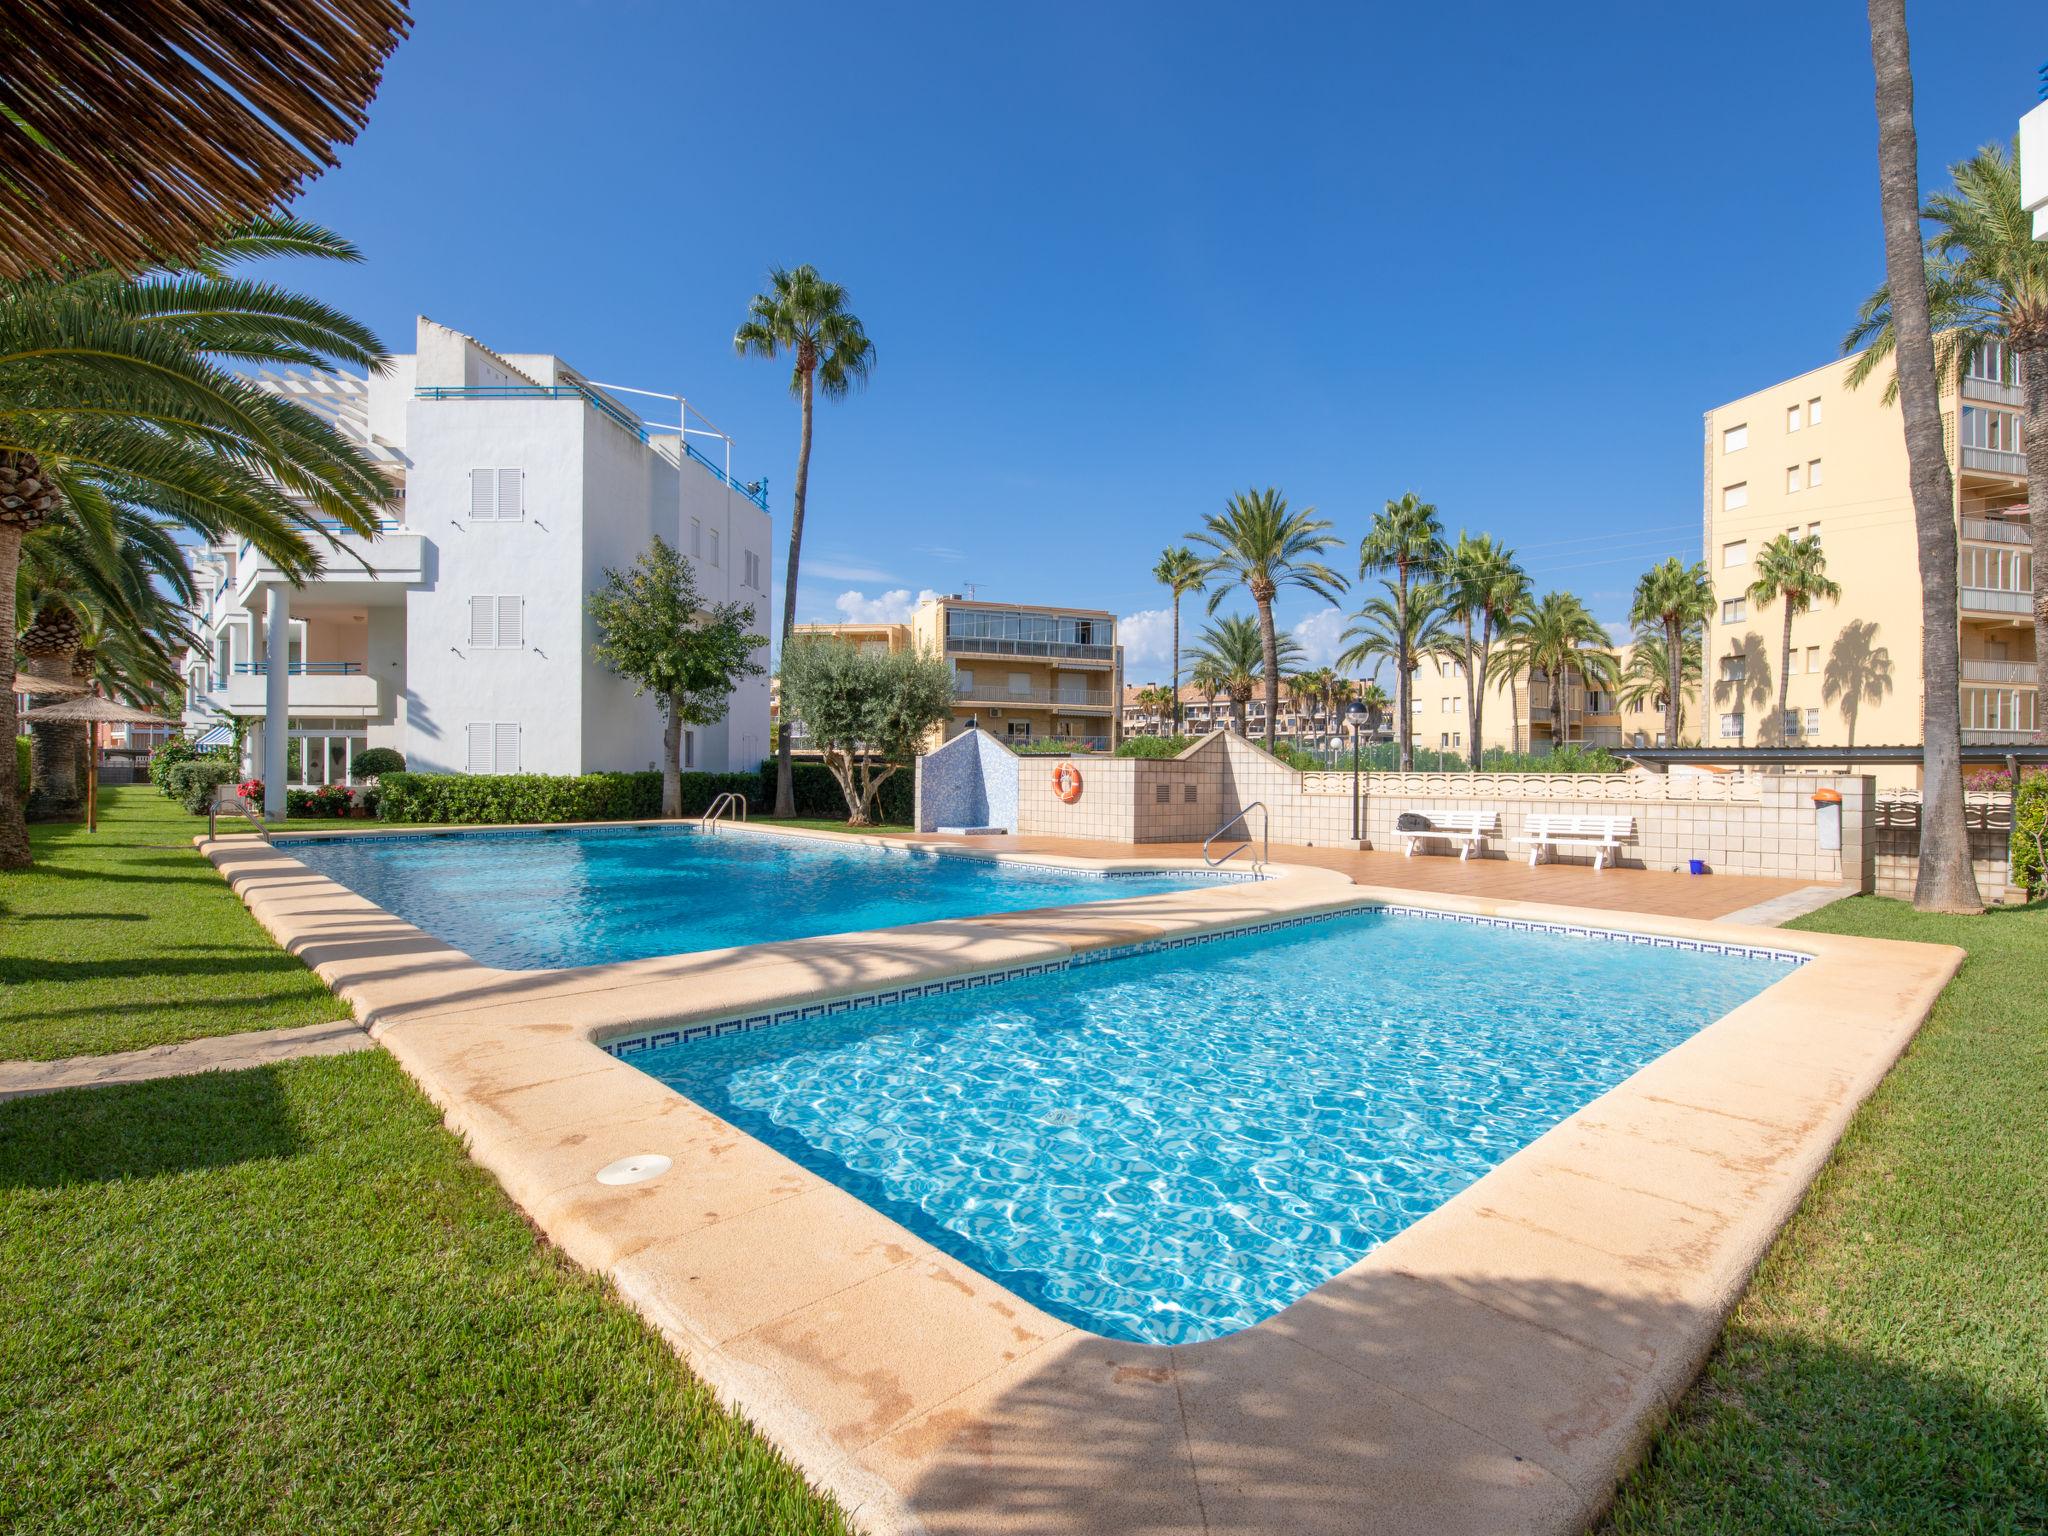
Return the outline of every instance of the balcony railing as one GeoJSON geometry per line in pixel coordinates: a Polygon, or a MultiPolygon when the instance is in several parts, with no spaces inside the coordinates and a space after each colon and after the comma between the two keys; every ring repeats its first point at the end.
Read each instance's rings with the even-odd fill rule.
{"type": "Polygon", "coordinates": [[[1963,468],[2023,478],[2026,473],[2025,453],[1967,446],[1961,448],[1961,463],[1963,468]]]}
{"type": "Polygon", "coordinates": [[[1961,678],[1970,681],[2037,686],[2038,668],[2034,662],[1976,660],[1966,659],[1961,662],[1961,678]]]}
{"type": "MultiPolygon", "coordinates": [[[[355,675],[364,672],[364,663],[352,661],[332,662],[294,662],[288,664],[288,674],[294,676],[324,676],[355,675]]],[[[267,675],[268,663],[260,661],[235,662],[233,670],[238,675],[267,675]]]]}
{"type": "Polygon", "coordinates": [[[2027,524],[2007,519],[1964,516],[1961,522],[1963,539],[1985,542],[2021,545],[2031,545],[2031,529],[2027,524]]]}
{"type": "Polygon", "coordinates": [[[2028,614],[2032,612],[2033,599],[2030,591],[1972,587],[1961,588],[1960,605],[1962,611],[1999,614],[2028,614]]]}
{"type": "Polygon", "coordinates": [[[1056,688],[1005,689],[989,685],[955,683],[955,699],[994,704],[1031,704],[1088,709],[1108,709],[1112,703],[1109,690],[1087,690],[1056,688]]]}
{"type": "Polygon", "coordinates": [[[1110,663],[1114,658],[1114,646],[970,636],[948,635],[944,644],[948,654],[1027,657],[1075,661],[1110,663]]]}

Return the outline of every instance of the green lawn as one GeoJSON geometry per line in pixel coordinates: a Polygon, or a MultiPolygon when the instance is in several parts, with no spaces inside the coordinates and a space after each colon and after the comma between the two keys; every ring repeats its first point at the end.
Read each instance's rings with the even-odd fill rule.
{"type": "Polygon", "coordinates": [[[743,1421],[723,1412],[657,1336],[595,1281],[547,1249],[385,1053],[369,1053],[0,1103],[0,1487],[0,1530],[152,1536],[327,1532],[735,1533],[842,1532],[843,1522],[743,1421]]]}
{"type": "Polygon", "coordinates": [[[106,789],[97,834],[78,824],[41,824],[30,829],[38,863],[31,871],[0,875],[0,1059],[41,1059],[133,1049],[183,1039],[347,1018],[349,1012],[303,964],[278,948],[189,840],[206,825],[147,785],[106,789]]]}
{"type": "Polygon", "coordinates": [[[1710,1365],[1623,1491],[1606,1529],[1618,1536],[1717,1536],[1721,1533],[2040,1533],[2048,1530],[2048,905],[1968,919],[1921,916],[1902,903],[1855,897],[1789,926],[1963,945],[1971,954],[1906,1057],[1864,1108],[1739,1306],[1710,1365]]]}
{"type": "Polygon", "coordinates": [[[915,835],[914,829],[906,825],[873,825],[862,827],[850,826],[842,819],[801,818],[780,818],[761,816],[753,818],[752,824],[766,826],[823,830],[859,834],[902,836],[915,835]]]}

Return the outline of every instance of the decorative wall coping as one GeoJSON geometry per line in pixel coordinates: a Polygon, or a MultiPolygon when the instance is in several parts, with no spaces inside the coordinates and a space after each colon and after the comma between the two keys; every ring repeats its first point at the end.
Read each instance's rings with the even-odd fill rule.
{"type": "MultiPolygon", "coordinates": [[[[1361,773],[1366,796],[1575,800],[1696,803],[1763,803],[1763,784],[1756,776],[1701,774],[1549,774],[1518,772],[1404,773],[1361,773]]],[[[1352,791],[1352,775],[1345,769],[1303,772],[1303,792],[1310,794],[1349,795],[1352,791]]]]}

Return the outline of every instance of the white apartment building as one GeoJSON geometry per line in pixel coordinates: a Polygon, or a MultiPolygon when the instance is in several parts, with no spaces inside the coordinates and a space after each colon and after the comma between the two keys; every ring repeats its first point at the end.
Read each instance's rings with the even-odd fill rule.
{"type": "MultiPolygon", "coordinates": [[[[400,510],[374,539],[338,534],[321,574],[296,588],[247,541],[221,541],[193,551],[198,621],[212,652],[189,660],[185,717],[190,732],[224,740],[232,716],[250,722],[245,767],[266,779],[266,813],[281,813],[284,788],[352,782],[354,756],[372,746],[397,749],[413,771],[559,774],[647,768],[658,764],[662,731],[656,704],[591,658],[596,635],[585,605],[607,568],[626,569],[658,534],[690,555],[705,600],[752,603],[761,633],[768,634],[770,521],[764,482],[746,486],[730,477],[730,440],[693,424],[691,437],[647,421],[554,355],[497,354],[472,338],[420,317],[415,350],[372,378],[277,370],[256,382],[323,415],[364,446],[396,483],[400,510]]],[[[686,732],[685,767],[724,771],[757,766],[769,748],[767,677],[742,682],[723,723],[686,732]]]]}

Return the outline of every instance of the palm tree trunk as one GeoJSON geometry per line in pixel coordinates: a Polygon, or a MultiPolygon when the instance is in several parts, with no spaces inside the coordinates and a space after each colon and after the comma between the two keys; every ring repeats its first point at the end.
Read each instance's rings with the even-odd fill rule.
{"type": "Polygon", "coordinates": [[[1412,713],[1409,697],[1411,687],[1409,642],[1407,573],[1404,566],[1399,573],[1396,617],[1398,622],[1396,696],[1398,763],[1399,772],[1413,772],[1412,713]]]}
{"type": "Polygon", "coordinates": [[[1182,712],[1180,698],[1180,663],[1181,659],[1179,605],[1180,594],[1177,588],[1172,593],[1172,649],[1171,668],[1173,693],[1170,714],[1172,734],[1179,735],[1182,730],[1182,712]]]}
{"type": "MultiPolygon", "coordinates": [[[[813,427],[814,375],[808,370],[802,375],[800,443],[794,483],[781,644],[784,655],[792,641],[796,614],[800,552],[804,522],[813,427]]],[[[791,724],[785,707],[777,730],[775,816],[792,818],[795,814],[791,752],[791,724]]]]}
{"type": "Polygon", "coordinates": [[[1783,614],[1780,666],[1778,684],[1778,696],[1775,727],[1778,732],[1789,739],[1791,732],[1786,718],[1789,686],[1789,662],[1792,648],[1793,598],[1791,592],[1781,594],[1783,614]]]}
{"type": "Polygon", "coordinates": [[[1270,753],[1275,747],[1279,701],[1277,639],[1272,614],[1270,597],[1256,600],[1262,648],[1262,667],[1264,671],[1265,732],[1266,748],[1270,753]]]}
{"type": "Polygon", "coordinates": [[[1914,905],[1922,911],[1974,912],[1983,909],[1970,858],[1960,766],[1960,724],[1958,543],[1952,477],[1945,457],[1925,280],[1909,45],[1903,0],[1867,0],[1879,132],[1878,157],[1887,272],[1897,349],[1897,377],[1912,491],[1921,582],[1924,701],[1921,835],[1914,905]]]}
{"type": "MultiPolygon", "coordinates": [[[[2022,373],[2024,437],[2028,478],[2032,548],[2035,655],[2037,669],[2048,668],[2048,331],[2044,331],[2019,353],[2022,373]]],[[[2048,741],[2048,710],[2043,710],[2037,693],[2035,742],[2048,741]]]]}
{"type": "Polygon", "coordinates": [[[1523,750],[1521,742],[1521,719],[1519,711],[1519,699],[1516,692],[1516,687],[1520,669],[1511,665],[1507,677],[1507,690],[1510,702],[1511,716],[1511,750],[1519,756],[1523,750]]]}
{"type": "Polygon", "coordinates": [[[27,835],[15,742],[19,728],[15,693],[14,624],[18,567],[23,534],[19,528],[0,522],[0,616],[4,616],[8,643],[0,649],[0,870],[29,868],[32,857],[27,835]]]}
{"type": "Polygon", "coordinates": [[[1475,678],[1475,643],[1470,612],[1463,616],[1465,645],[1464,664],[1468,710],[1466,724],[1473,741],[1467,745],[1472,755],[1469,760],[1471,768],[1477,769],[1479,765],[1477,754],[1479,709],[1479,695],[1475,678]]]}
{"type": "Polygon", "coordinates": [[[1666,747],[1674,748],[1678,746],[1681,702],[1683,637],[1681,624],[1675,616],[1667,616],[1664,623],[1667,647],[1666,747]]]}

